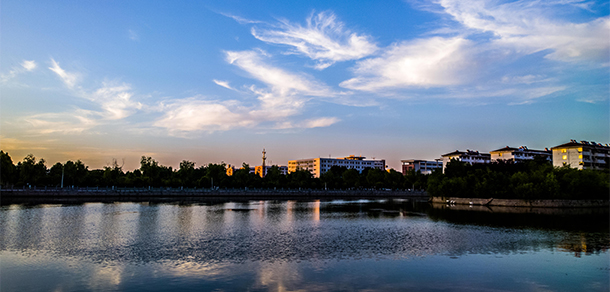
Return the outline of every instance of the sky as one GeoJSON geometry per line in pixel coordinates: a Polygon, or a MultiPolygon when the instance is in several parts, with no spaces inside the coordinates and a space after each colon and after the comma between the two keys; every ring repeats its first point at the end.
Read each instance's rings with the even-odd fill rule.
{"type": "Polygon", "coordinates": [[[139,168],[140,156],[150,156],[163,165],[177,167],[182,160],[194,161],[198,166],[216,163],[261,165],[261,150],[266,149],[269,164],[287,165],[287,160],[355,155],[385,160],[390,168],[400,169],[401,159],[434,159],[455,150],[477,150],[486,152],[507,146],[540,149],[560,145],[572,139],[610,143],[610,5],[608,1],[555,0],[543,1],[423,1],[233,1],[29,1],[3,0],[0,5],[0,149],[10,154],[15,164],[29,154],[46,159],[48,167],[57,162],[81,160],[92,169],[110,165],[115,158],[125,171],[139,168]]]}

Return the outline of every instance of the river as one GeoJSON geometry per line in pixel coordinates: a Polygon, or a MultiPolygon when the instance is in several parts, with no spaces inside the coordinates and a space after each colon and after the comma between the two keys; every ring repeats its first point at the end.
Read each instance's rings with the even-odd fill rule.
{"type": "Polygon", "coordinates": [[[131,202],[64,204],[13,204],[0,207],[0,291],[382,291],[609,291],[610,258],[608,252],[610,242],[608,209],[528,209],[433,205],[415,200],[386,199],[352,200],[271,200],[177,202],[131,202]]]}

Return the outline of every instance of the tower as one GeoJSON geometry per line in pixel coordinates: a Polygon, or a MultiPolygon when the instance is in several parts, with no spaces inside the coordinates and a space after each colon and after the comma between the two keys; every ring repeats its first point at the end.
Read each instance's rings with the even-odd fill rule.
{"type": "Polygon", "coordinates": [[[265,160],[266,162],[266,153],[265,149],[263,149],[262,154],[263,154],[262,159],[262,164],[261,177],[265,177],[266,173],[265,160]]]}

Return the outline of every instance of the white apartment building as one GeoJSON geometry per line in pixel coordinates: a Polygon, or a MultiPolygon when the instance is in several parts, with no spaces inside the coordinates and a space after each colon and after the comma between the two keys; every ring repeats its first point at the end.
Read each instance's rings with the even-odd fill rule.
{"type": "Polygon", "coordinates": [[[308,170],[317,178],[322,174],[328,171],[333,166],[343,166],[349,169],[355,169],[360,172],[366,168],[375,168],[385,170],[386,167],[385,160],[365,160],[365,157],[360,156],[350,155],[351,156],[340,158],[316,158],[296,160],[292,160],[288,162],[288,173],[295,172],[297,169],[308,170]]]}
{"type": "Polygon", "coordinates": [[[456,151],[442,155],[443,173],[446,168],[447,164],[453,159],[471,164],[475,164],[490,163],[491,159],[491,155],[488,153],[481,153],[478,151],[473,151],[469,150],[463,151],[456,150],[456,151]]]}
{"type": "Polygon", "coordinates": [[[402,164],[402,175],[406,175],[409,170],[414,170],[415,172],[419,171],[423,174],[430,174],[436,169],[443,169],[443,162],[439,160],[433,161],[419,160],[411,159],[409,160],[401,160],[402,164]]]}
{"type": "Polygon", "coordinates": [[[552,154],[553,165],[557,167],[568,165],[573,168],[582,169],[610,169],[610,146],[607,144],[602,145],[601,143],[571,140],[569,143],[564,144],[551,148],[552,154]]]}
{"type": "Polygon", "coordinates": [[[521,146],[517,148],[507,146],[490,152],[491,157],[491,161],[505,161],[520,162],[532,160],[536,157],[539,156],[545,157],[547,160],[551,161],[552,156],[551,154],[551,150],[547,149],[543,150],[537,150],[529,149],[525,146],[521,146]]]}

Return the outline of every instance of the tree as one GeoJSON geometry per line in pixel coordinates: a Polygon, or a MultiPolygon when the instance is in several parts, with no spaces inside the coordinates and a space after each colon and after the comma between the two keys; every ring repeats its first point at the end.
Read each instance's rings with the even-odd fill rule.
{"type": "Polygon", "coordinates": [[[195,171],[195,163],[190,161],[184,160],[180,163],[180,168],[177,173],[180,183],[184,186],[191,187],[195,186],[195,185],[197,178],[194,177],[195,171]]]}
{"type": "Polygon", "coordinates": [[[348,188],[353,188],[360,187],[360,182],[359,184],[360,178],[360,173],[355,169],[348,169],[343,172],[342,177],[343,184],[348,188]]]}
{"type": "Polygon", "coordinates": [[[11,158],[8,153],[6,153],[0,150],[0,186],[6,186],[14,184],[16,181],[16,169],[11,158]]]}
{"type": "Polygon", "coordinates": [[[109,166],[105,166],[104,168],[103,175],[103,179],[106,186],[118,186],[122,185],[122,181],[121,180],[124,175],[122,168],[122,164],[120,167],[118,164],[117,160],[113,158],[112,164],[109,166]]]}
{"type": "Polygon", "coordinates": [[[226,165],[224,162],[220,164],[214,164],[210,163],[208,165],[206,173],[203,178],[201,178],[199,182],[200,186],[205,187],[226,187],[227,183],[228,177],[226,173],[226,165]]]}
{"type": "Polygon", "coordinates": [[[17,168],[19,173],[18,184],[21,185],[26,185],[35,186],[39,184],[44,184],[47,172],[47,168],[45,164],[45,159],[40,159],[37,163],[35,158],[32,154],[28,154],[23,161],[18,163],[17,168]]]}

